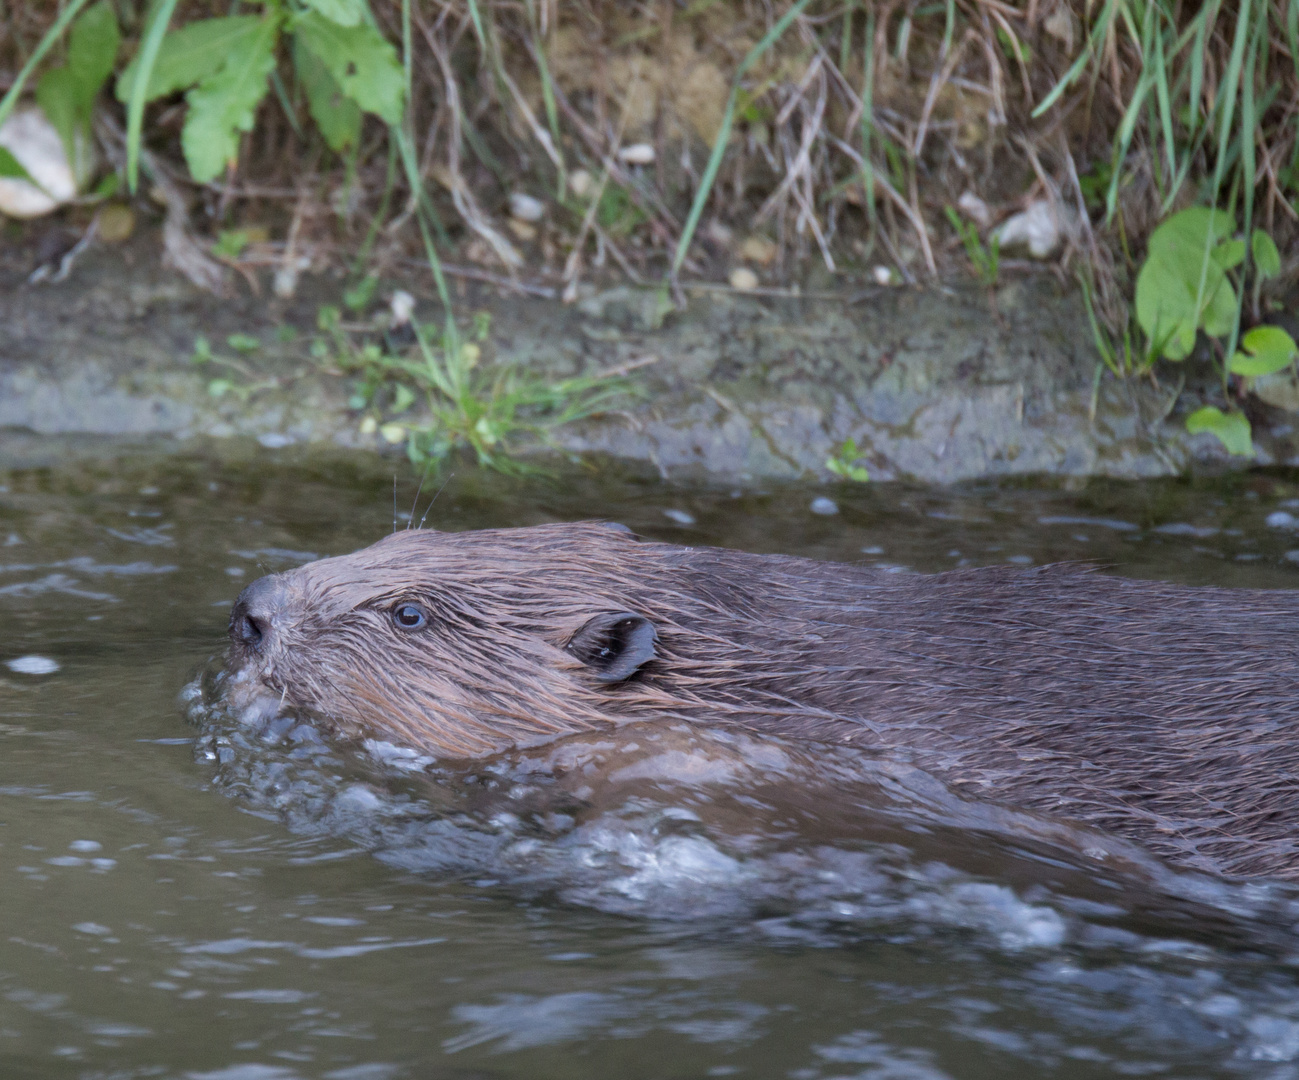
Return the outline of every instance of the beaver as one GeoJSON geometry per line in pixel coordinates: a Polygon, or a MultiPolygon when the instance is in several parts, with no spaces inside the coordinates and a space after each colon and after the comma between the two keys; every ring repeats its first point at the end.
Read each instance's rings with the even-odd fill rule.
{"type": "Polygon", "coordinates": [[[362,550],[256,580],[244,590],[232,610],[230,662],[238,686],[326,719],[344,731],[408,744],[441,757],[470,757],[627,721],[666,717],[880,751],[934,773],[959,792],[1118,833],[1181,865],[1230,875],[1299,878],[1299,592],[1192,587],[1112,576],[1078,565],[965,569],[929,575],[771,555],[642,541],[620,526],[573,523],[465,532],[401,530],[362,550]]]}

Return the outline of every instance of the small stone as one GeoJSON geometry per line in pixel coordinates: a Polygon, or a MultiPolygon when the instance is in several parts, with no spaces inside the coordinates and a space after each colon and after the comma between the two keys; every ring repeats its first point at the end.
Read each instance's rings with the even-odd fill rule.
{"type": "Polygon", "coordinates": [[[509,197],[509,214],[515,219],[524,222],[535,222],[541,220],[545,213],[545,205],[541,200],[522,192],[514,192],[509,197]]]}
{"type": "Polygon", "coordinates": [[[774,262],[777,254],[777,245],[769,239],[760,235],[751,235],[742,242],[739,249],[739,256],[746,261],[765,267],[774,262]]]}
{"type": "Polygon", "coordinates": [[[98,237],[106,243],[118,243],[126,240],[132,235],[135,225],[135,214],[131,207],[124,204],[115,203],[107,205],[100,210],[96,220],[96,229],[98,237]]]}
{"type": "Polygon", "coordinates": [[[838,514],[839,509],[835,501],[825,496],[817,496],[810,505],[810,508],[813,513],[824,516],[832,516],[838,514]]]}
{"type": "Polygon", "coordinates": [[[517,239],[524,242],[529,242],[535,239],[537,235],[537,228],[533,225],[517,218],[510,218],[507,223],[510,230],[517,239]]]}
{"type": "Polygon", "coordinates": [[[1062,231],[1060,221],[1051,203],[1044,200],[1034,201],[1024,212],[1013,215],[1000,225],[994,234],[1002,248],[1025,246],[1032,258],[1043,259],[1049,257],[1059,244],[1062,231]]]}
{"type": "Polygon", "coordinates": [[[59,663],[52,658],[36,655],[26,655],[7,661],[6,666],[12,671],[19,674],[34,675],[44,675],[56,673],[60,668],[59,663]]]}
{"type": "Polygon", "coordinates": [[[732,288],[741,291],[750,291],[759,287],[759,280],[757,274],[752,270],[746,267],[738,267],[732,271],[729,277],[729,282],[732,288]]]}
{"type": "Polygon", "coordinates": [[[671,520],[680,525],[685,526],[693,526],[696,522],[695,516],[686,511],[674,508],[664,510],[664,515],[671,520]]]}
{"type": "Polygon", "coordinates": [[[991,221],[991,213],[986,202],[971,190],[966,190],[957,201],[957,207],[981,228],[987,228],[991,221]]]}
{"type": "Polygon", "coordinates": [[[82,853],[92,853],[102,850],[102,845],[98,842],[91,840],[75,840],[68,845],[70,850],[82,853]]]}
{"type": "Polygon", "coordinates": [[[282,433],[273,432],[269,432],[258,436],[258,440],[259,444],[268,449],[280,449],[293,444],[294,440],[292,437],[282,433]]]}
{"type": "Polygon", "coordinates": [[[713,219],[705,228],[704,233],[708,239],[724,247],[729,247],[733,240],[733,231],[730,227],[719,221],[713,219]]]}
{"type": "Polygon", "coordinates": [[[405,290],[396,290],[390,300],[391,324],[394,328],[409,323],[413,314],[415,303],[413,296],[405,290]]]}
{"type": "Polygon", "coordinates": [[[579,169],[572,173],[568,178],[568,188],[576,197],[583,198],[593,190],[594,184],[593,178],[587,170],[579,169]]]}
{"type": "Polygon", "coordinates": [[[883,286],[888,286],[894,284],[894,277],[893,272],[889,267],[882,265],[876,265],[872,271],[872,276],[877,284],[883,286]]]}
{"type": "Polygon", "coordinates": [[[1293,529],[1299,526],[1299,520],[1293,515],[1283,510],[1279,510],[1271,513],[1266,517],[1265,522],[1267,526],[1274,528],[1280,528],[1293,529]]]}
{"type": "Polygon", "coordinates": [[[618,151],[618,157],[623,163],[634,165],[647,165],[655,162],[656,154],[653,145],[646,143],[635,143],[622,148],[618,151]]]}

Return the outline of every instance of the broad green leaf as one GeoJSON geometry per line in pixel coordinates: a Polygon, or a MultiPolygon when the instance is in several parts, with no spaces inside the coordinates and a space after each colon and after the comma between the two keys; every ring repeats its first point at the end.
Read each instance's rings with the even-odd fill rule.
{"type": "Polygon", "coordinates": [[[1242,412],[1224,413],[1215,406],[1206,406],[1192,413],[1186,420],[1186,430],[1191,434],[1207,432],[1216,436],[1232,455],[1252,457],[1254,453],[1249,422],[1242,412]]]}
{"type": "Polygon", "coordinates": [[[300,80],[306,92],[309,111],[331,149],[339,153],[356,144],[360,137],[361,113],[359,106],[347,96],[321,60],[304,45],[300,36],[294,35],[293,59],[300,80]]]}
{"type": "MultiPolygon", "coordinates": [[[[229,58],[257,37],[265,20],[260,16],[246,15],[199,20],[167,34],[163,41],[149,79],[145,100],[152,100],[194,85],[216,73],[229,58]]],[[[117,80],[115,91],[118,101],[129,102],[137,65],[133,59],[117,80]]]]}
{"type": "Polygon", "coordinates": [[[60,136],[69,162],[79,182],[88,179],[89,161],[86,156],[95,99],[112,71],[120,45],[120,35],[114,10],[109,0],[101,0],[75,20],[69,34],[66,64],[47,71],[38,82],[35,92],[37,102],[60,136]]]}
{"type": "Polygon", "coordinates": [[[1232,373],[1248,377],[1256,377],[1275,373],[1287,367],[1295,358],[1297,350],[1296,344],[1290,334],[1280,327],[1266,325],[1253,328],[1244,335],[1241,342],[1243,352],[1237,352],[1232,358],[1228,368],[1232,373]]]}
{"type": "Polygon", "coordinates": [[[1241,239],[1226,240],[1210,251],[1210,256],[1218,267],[1223,270],[1229,270],[1239,265],[1245,258],[1245,242],[1241,239]]]}
{"type": "MultiPolygon", "coordinates": [[[[1212,277],[1208,278],[1205,289],[1205,296],[1209,298],[1201,313],[1201,322],[1207,335],[1221,338],[1231,333],[1235,325],[1238,311],[1238,303],[1235,291],[1224,275],[1219,274],[1216,280],[1212,277]]],[[[1193,299],[1195,283],[1188,283],[1188,293],[1193,299]]]]}
{"type": "MultiPolygon", "coordinates": [[[[1188,282],[1182,267],[1167,258],[1152,253],[1139,273],[1135,295],[1135,305],[1138,322],[1148,338],[1167,359],[1183,360],[1192,350],[1200,320],[1195,303],[1195,285],[1188,282]]],[[[1207,287],[1215,287],[1221,283],[1223,274],[1211,263],[1207,271],[1207,287]]]]}
{"type": "Polygon", "coordinates": [[[1253,233],[1251,243],[1253,260],[1256,272],[1260,278],[1264,279],[1277,276],[1281,269],[1281,262],[1278,249],[1274,241],[1267,233],[1260,229],[1256,229],[1253,233]]]}
{"type": "Polygon", "coordinates": [[[404,72],[395,49],[370,25],[344,27],[330,21],[313,11],[294,20],[294,31],[306,48],[318,58],[346,95],[364,110],[375,114],[392,126],[399,123],[403,115],[404,101],[404,72]]]}
{"type": "Polygon", "coordinates": [[[35,184],[35,182],[27,171],[8,149],[0,146],[0,178],[20,179],[35,184]]]}
{"type": "Polygon", "coordinates": [[[1157,251],[1175,253],[1181,258],[1194,252],[1198,266],[1199,257],[1207,247],[1211,250],[1221,241],[1230,237],[1235,228],[1233,216],[1225,211],[1203,207],[1193,207],[1171,216],[1152,233],[1147,247],[1151,254],[1157,251]]]}
{"type": "Polygon", "coordinates": [[[229,53],[220,69],[205,79],[187,95],[189,111],[182,133],[182,147],[193,178],[202,183],[213,179],[238,156],[239,133],[252,130],[256,110],[268,88],[268,78],[275,65],[274,49],[278,33],[278,19],[272,14],[261,20],[256,35],[242,39],[229,53]]]}
{"type": "Polygon", "coordinates": [[[365,13],[362,0],[306,0],[307,5],[312,8],[326,19],[344,27],[354,27],[361,23],[365,13]]]}

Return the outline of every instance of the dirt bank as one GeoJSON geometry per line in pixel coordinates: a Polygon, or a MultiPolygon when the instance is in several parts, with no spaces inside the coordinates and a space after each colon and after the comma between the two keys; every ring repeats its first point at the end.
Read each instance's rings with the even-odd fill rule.
{"type": "MultiPolygon", "coordinates": [[[[463,283],[457,303],[492,315],[488,362],[519,365],[552,377],[591,373],[647,360],[632,375],[641,390],[623,409],[559,431],[558,445],[571,452],[604,452],[652,463],[668,476],[704,475],[729,479],[828,477],[826,458],[853,438],[873,479],[906,477],[933,482],[1011,474],[1154,476],[1226,460],[1212,436],[1189,437],[1181,427],[1186,412],[1213,396],[1210,381],[1180,393],[1165,368],[1163,384],[1102,379],[1093,404],[1095,356],[1082,303],[1045,273],[1011,280],[997,290],[893,287],[776,297],[694,289],[680,312],[651,290],[593,287],[573,306],[463,283]]],[[[0,252],[0,425],[37,432],[193,438],[251,436],[268,446],[318,442],[389,449],[378,434],[363,435],[348,401],[352,385],[310,354],[319,306],[341,292],[339,279],[308,279],[292,302],[251,294],[218,301],[159,266],[157,232],[147,228],[125,245],[92,247],[62,283],[29,285],[30,244],[11,235],[0,252]],[[222,361],[193,362],[197,337],[213,342],[222,361]],[[231,334],[245,335],[243,353],[222,347],[231,334]]],[[[1263,416],[1254,423],[1261,463],[1299,463],[1294,434],[1263,416]]],[[[416,279],[379,287],[376,311],[396,285],[429,296],[429,282],[416,279]]]]}

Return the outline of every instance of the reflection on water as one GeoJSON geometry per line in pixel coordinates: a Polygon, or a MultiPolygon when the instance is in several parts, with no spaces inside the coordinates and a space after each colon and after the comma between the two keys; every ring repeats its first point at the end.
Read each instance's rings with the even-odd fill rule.
{"type": "MultiPolygon", "coordinates": [[[[386,743],[338,744],[294,717],[233,717],[222,711],[215,665],[231,600],[256,574],[361,546],[392,527],[391,476],[362,459],[306,461],[77,456],[53,466],[37,444],[28,466],[0,472],[0,854],[5,934],[0,935],[0,1065],[5,1076],[168,1077],[256,1080],[543,1076],[881,1078],[1133,1075],[1287,1077],[1299,1075],[1299,1008],[1294,961],[1299,892],[1274,883],[1235,884],[1169,871],[1127,843],[963,799],[901,762],[665,722],[576,737],[466,765],[433,762],[386,743]]],[[[1129,574],[1208,584],[1293,587],[1299,568],[1299,482],[1282,475],[1049,490],[997,485],[935,492],[886,487],[683,490],[635,475],[512,483],[466,471],[451,480],[428,519],[442,529],[594,517],[617,519],[656,539],[865,561],[910,572],[995,562],[1095,561],[1129,574]],[[813,513],[812,499],[828,494],[839,513],[813,513]]]]}

